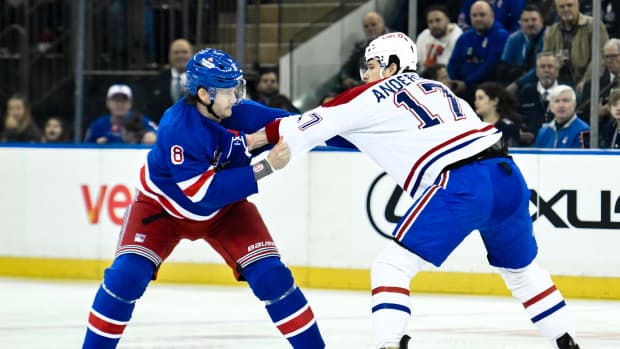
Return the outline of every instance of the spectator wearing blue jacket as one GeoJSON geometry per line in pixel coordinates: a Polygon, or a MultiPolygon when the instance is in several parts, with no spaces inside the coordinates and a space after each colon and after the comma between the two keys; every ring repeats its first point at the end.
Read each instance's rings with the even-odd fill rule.
{"type": "Polygon", "coordinates": [[[109,87],[106,96],[106,104],[109,114],[104,115],[99,117],[89,124],[85,137],[85,143],[109,144],[116,143],[126,143],[126,136],[124,140],[123,135],[127,133],[126,126],[132,124],[130,119],[135,118],[139,118],[142,125],[140,135],[140,139],[135,143],[150,144],[155,143],[156,139],[157,125],[149,118],[131,110],[133,97],[131,88],[125,84],[114,84],[109,87]]]}
{"type": "Polygon", "coordinates": [[[550,92],[550,101],[549,108],[555,118],[549,123],[544,125],[538,132],[534,146],[538,148],[583,148],[583,134],[589,130],[588,124],[581,120],[575,112],[576,104],[576,94],[572,87],[565,85],[559,85],[550,92]]]}
{"type": "Polygon", "coordinates": [[[465,97],[471,104],[474,91],[476,85],[482,82],[495,80],[495,70],[502,54],[503,49],[509,33],[495,22],[493,11],[490,5],[485,1],[476,1],[471,8],[471,17],[472,27],[461,35],[457,41],[448,65],[448,71],[450,78],[456,82],[456,94],[465,97]]]}
{"type": "Polygon", "coordinates": [[[520,30],[513,33],[509,36],[506,42],[498,69],[498,79],[506,84],[508,92],[514,94],[523,86],[527,83],[531,83],[536,81],[535,68],[537,54],[541,52],[543,48],[545,29],[542,12],[536,5],[527,5],[521,14],[520,19],[520,30]]]}
{"type": "MultiPolygon", "coordinates": [[[[490,5],[495,14],[496,22],[509,32],[517,31],[519,28],[519,16],[526,4],[526,0],[506,0],[502,1],[490,0],[486,0],[490,5]]],[[[477,0],[465,0],[460,9],[457,23],[464,31],[468,29],[472,26],[471,15],[471,8],[476,1],[477,0]]]]}

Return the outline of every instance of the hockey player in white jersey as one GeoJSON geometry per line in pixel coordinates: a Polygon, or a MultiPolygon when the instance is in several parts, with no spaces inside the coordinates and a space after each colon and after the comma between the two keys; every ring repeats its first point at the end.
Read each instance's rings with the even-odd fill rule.
{"type": "Polygon", "coordinates": [[[492,125],[481,121],[468,104],[454,95],[447,87],[436,81],[422,79],[415,72],[417,57],[415,44],[404,33],[391,33],[379,37],[370,43],[365,52],[367,70],[362,74],[365,84],[346,91],[331,101],[300,116],[276,120],[248,138],[251,149],[267,142],[275,144],[281,135],[288,144],[293,157],[336,135],[340,135],[374,160],[413,198],[414,202],[392,232],[393,239],[377,257],[371,268],[373,333],[376,348],[395,349],[407,348],[409,337],[406,333],[411,315],[409,291],[410,281],[427,262],[439,267],[456,247],[474,230],[479,230],[487,251],[489,263],[497,268],[514,297],[522,303],[532,322],[556,349],[576,349],[573,321],[562,296],[547,272],[536,263],[537,246],[528,209],[530,194],[521,172],[500,142],[501,132],[492,125]]]}

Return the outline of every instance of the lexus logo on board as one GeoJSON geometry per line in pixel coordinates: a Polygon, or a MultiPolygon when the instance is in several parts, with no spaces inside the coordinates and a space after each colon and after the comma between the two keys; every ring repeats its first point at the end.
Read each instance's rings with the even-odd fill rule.
{"type": "MultiPolygon", "coordinates": [[[[568,189],[558,188],[555,193],[542,196],[535,190],[531,189],[530,206],[531,217],[533,222],[543,217],[555,228],[608,229],[616,230],[620,228],[620,220],[618,216],[620,212],[620,196],[615,195],[609,190],[599,190],[600,202],[587,202],[583,199],[585,193],[574,188],[568,189]],[[599,206],[594,208],[597,212],[594,217],[585,218],[587,209],[592,209],[593,204],[599,206]],[[580,193],[582,197],[579,201],[580,193]]],[[[366,210],[368,218],[374,230],[384,237],[391,238],[391,234],[395,227],[407,210],[414,203],[409,195],[404,195],[403,191],[384,171],[374,179],[369,188],[366,201],[366,210]]]]}

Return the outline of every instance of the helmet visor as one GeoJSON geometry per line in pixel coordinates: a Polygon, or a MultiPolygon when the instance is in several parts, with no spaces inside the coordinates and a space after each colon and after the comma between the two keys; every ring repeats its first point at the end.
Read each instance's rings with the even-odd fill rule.
{"type": "Polygon", "coordinates": [[[234,105],[240,103],[246,96],[246,83],[245,79],[239,79],[236,87],[228,88],[216,88],[216,93],[226,96],[234,97],[235,99],[234,105]]]}
{"type": "Polygon", "coordinates": [[[364,80],[364,76],[368,70],[368,64],[364,57],[361,57],[359,63],[359,68],[360,80],[364,80]]]}

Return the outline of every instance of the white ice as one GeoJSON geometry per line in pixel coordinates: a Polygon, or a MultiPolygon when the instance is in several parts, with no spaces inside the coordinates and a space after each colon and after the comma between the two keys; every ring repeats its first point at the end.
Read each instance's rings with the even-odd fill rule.
{"type": "MultiPolygon", "coordinates": [[[[275,349],[291,348],[271,323],[263,307],[246,287],[160,284],[156,282],[150,285],[146,293],[138,303],[132,319],[118,348],[128,348],[275,349]]],[[[519,302],[509,297],[412,294],[413,317],[410,323],[411,349],[450,349],[553,348],[546,340],[539,336],[519,302]]],[[[89,309],[99,283],[0,278],[0,348],[21,349],[47,348],[80,348],[89,309]]],[[[369,292],[304,289],[316,316],[329,349],[373,349],[371,329],[369,292]]],[[[620,349],[620,301],[568,299],[567,302],[577,321],[578,337],[582,349],[620,349]]]]}

